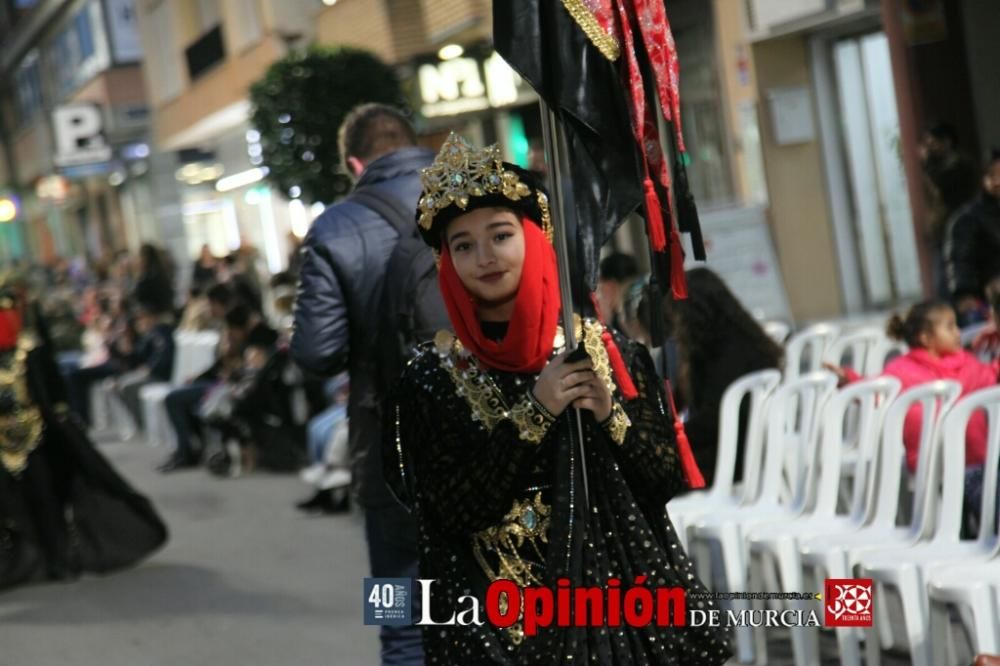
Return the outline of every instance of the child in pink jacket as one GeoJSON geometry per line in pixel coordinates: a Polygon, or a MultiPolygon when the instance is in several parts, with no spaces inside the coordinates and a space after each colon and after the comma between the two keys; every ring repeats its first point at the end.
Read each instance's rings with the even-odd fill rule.
{"type": "MultiPolygon", "coordinates": [[[[932,301],[913,306],[904,318],[897,314],[890,319],[887,331],[890,337],[904,342],[910,347],[910,351],[888,363],[882,374],[898,378],[902,384],[903,391],[934,380],[956,380],[962,385],[962,396],[997,384],[997,368],[980,362],[974,355],[962,349],[960,331],[957,325],[955,312],[948,303],[932,301]]],[[[978,412],[971,418],[966,435],[966,468],[983,467],[986,451],[987,423],[985,414],[978,412]]],[[[904,441],[907,467],[911,473],[915,472],[918,458],[922,419],[922,408],[919,404],[912,407],[904,422],[904,441]]],[[[853,381],[859,377],[848,370],[837,370],[842,379],[853,381]]]]}

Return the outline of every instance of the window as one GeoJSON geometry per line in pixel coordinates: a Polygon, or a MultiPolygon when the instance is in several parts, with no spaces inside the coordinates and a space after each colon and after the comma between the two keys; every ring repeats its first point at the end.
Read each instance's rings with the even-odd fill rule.
{"type": "Polygon", "coordinates": [[[27,55],[19,66],[15,75],[16,95],[16,106],[20,123],[25,124],[32,120],[40,109],[42,100],[37,51],[32,51],[27,55]]]}
{"type": "Polygon", "coordinates": [[[77,42],[79,50],[79,61],[83,62],[95,53],[93,36],[91,28],[89,7],[83,7],[75,17],[73,23],[73,28],[76,34],[77,42]]]}

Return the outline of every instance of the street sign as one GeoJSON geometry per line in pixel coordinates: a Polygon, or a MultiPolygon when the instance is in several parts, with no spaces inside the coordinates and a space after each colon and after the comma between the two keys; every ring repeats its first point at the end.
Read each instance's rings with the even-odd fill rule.
{"type": "Polygon", "coordinates": [[[100,107],[94,105],[77,104],[57,107],[53,112],[52,118],[57,150],[54,162],[59,167],[72,166],[105,162],[111,159],[112,153],[103,132],[104,122],[100,107]]]}

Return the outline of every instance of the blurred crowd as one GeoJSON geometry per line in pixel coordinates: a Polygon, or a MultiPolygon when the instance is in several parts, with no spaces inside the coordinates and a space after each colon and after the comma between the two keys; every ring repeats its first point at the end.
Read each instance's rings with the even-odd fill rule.
{"type": "Polygon", "coordinates": [[[345,459],[347,379],[343,375],[327,380],[306,377],[291,361],[287,352],[297,280],[294,260],[289,271],[270,275],[255,248],[245,246],[225,256],[215,256],[207,246],[190,266],[177,266],[165,249],[145,243],[136,254],[121,252],[95,263],[63,259],[20,271],[38,298],[59,363],[72,412],[97,435],[141,433],[151,427],[143,402],[151,400],[165,413],[170,432],[168,445],[172,450],[158,468],[165,473],[204,466],[217,477],[239,476],[258,468],[280,472],[299,472],[317,492],[300,506],[307,511],[337,512],[347,509],[346,486],[351,482],[345,459]],[[210,364],[202,363],[191,376],[182,376],[192,368],[181,360],[183,349],[192,342],[203,345],[208,341],[210,364]],[[103,419],[94,418],[99,403],[108,401],[116,407],[103,419]]]}

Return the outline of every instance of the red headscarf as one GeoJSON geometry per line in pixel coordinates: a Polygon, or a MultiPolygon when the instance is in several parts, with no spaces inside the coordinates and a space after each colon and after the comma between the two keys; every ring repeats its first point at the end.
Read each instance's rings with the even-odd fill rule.
{"type": "Polygon", "coordinates": [[[477,315],[475,298],[466,290],[454,268],[446,245],[442,245],[439,283],[451,322],[460,341],[484,366],[492,369],[520,373],[538,373],[546,364],[552,353],[559,315],[560,301],[556,255],[552,246],[538,226],[528,218],[522,218],[525,247],[525,254],[520,283],[507,333],[501,342],[490,341],[483,333],[477,315]]]}
{"type": "Polygon", "coordinates": [[[22,322],[19,314],[16,309],[10,308],[0,310],[0,351],[5,351],[13,348],[17,345],[18,337],[22,327],[22,322]]]}

